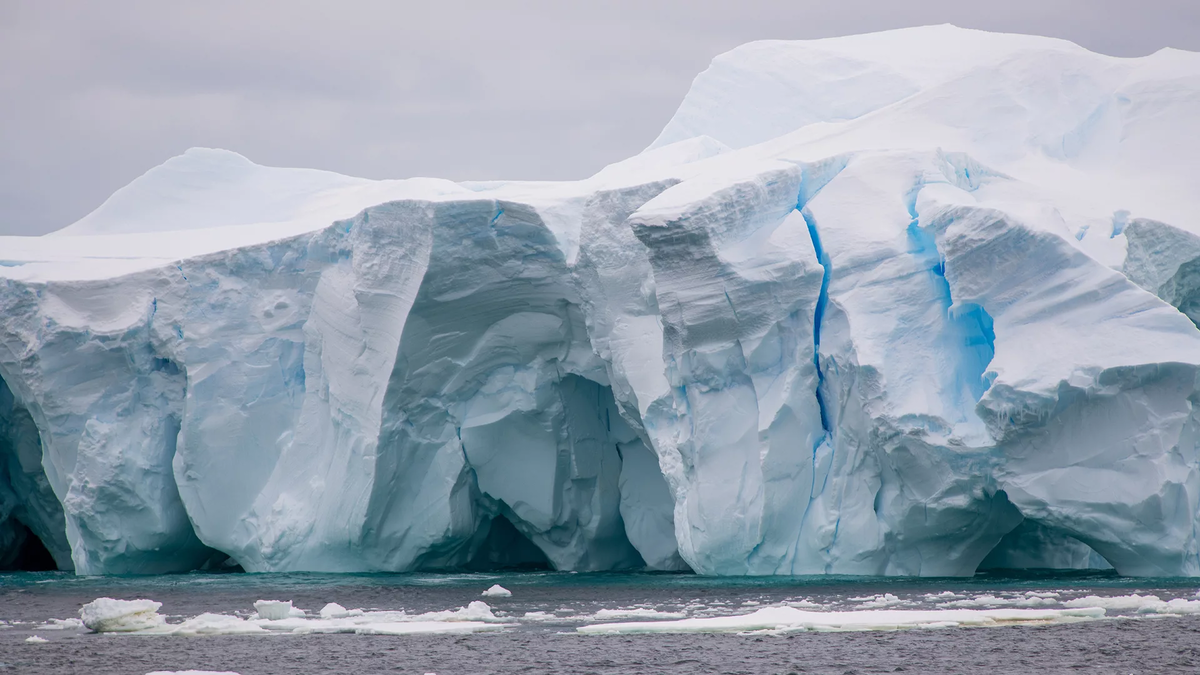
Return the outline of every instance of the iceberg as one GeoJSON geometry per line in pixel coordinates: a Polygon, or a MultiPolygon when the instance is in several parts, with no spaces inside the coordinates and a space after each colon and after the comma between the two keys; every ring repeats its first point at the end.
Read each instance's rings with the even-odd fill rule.
{"type": "Polygon", "coordinates": [[[237,565],[248,571],[368,572],[539,566],[559,570],[689,570],[708,575],[833,574],[963,576],[983,567],[1111,568],[1124,575],[1200,576],[1200,271],[1200,54],[1168,49],[1140,58],[1104,57],[1062,40],[934,26],[839,38],[749,43],[720,56],[697,79],[663,133],[643,152],[578,182],[365,180],[322,171],[262,167],[231,151],[194,148],[139,177],[78,223],[44,237],[0,237],[0,564],[17,567],[30,546],[42,546],[58,567],[84,574],[158,573],[237,565]]]}

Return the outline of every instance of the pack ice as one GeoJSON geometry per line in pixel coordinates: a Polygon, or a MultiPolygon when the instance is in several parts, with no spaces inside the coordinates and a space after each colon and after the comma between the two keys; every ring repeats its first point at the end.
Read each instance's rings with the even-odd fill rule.
{"type": "Polygon", "coordinates": [[[42,238],[0,237],[0,558],[17,567],[40,545],[59,567],[83,573],[159,573],[235,563],[250,571],[392,571],[544,565],[557,570],[690,569],[703,574],[972,575],[979,567],[1111,567],[1126,575],[1200,575],[1200,388],[1200,54],[1167,49],[1131,60],[1098,55],[1064,41],[938,26],[824,40],[750,43],[714,59],[651,147],[580,182],[370,181],[314,170],[263,168],[232,152],[195,148],[147,172],[79,222],[42,238]]]}

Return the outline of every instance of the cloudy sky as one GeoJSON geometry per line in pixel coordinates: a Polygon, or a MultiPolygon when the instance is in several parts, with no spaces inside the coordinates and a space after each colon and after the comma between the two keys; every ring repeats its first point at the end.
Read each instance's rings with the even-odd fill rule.
{"type": "Polygon", "coordinates": [[[263,165],[314,167],[381,179],[425,175],[459,179],[568,179],[582,177],[644,148],[665,124],[693,78],[713,56],[748,40],[815,38],[933,23],[1064,37],[1095,51],[1121,56],[1145,55],[1166,46],[1200,51],[1200,0],[912,0],[759,0],[447,1],[209,0],[205,2],[0,0],[0,234],[40,234],[70,224],[145,170],[194,145],[232,149],[263,165]]]}

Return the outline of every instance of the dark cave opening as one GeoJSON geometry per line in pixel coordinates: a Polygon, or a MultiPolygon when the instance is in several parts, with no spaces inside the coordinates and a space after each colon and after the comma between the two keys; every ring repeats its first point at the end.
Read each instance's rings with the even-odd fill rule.
{"type": "Polygon", "coordinates": [[[525,536],[518,531],[508,518],[503,515],[497,515],[490,523],[487,537],[463,568],[469,571],[483,572],[506,571],[551,571],[553,568],[545,554],[525,536]]]}
{"type": "Polygon", "coordinates": [[[37,572],[48,571],[57,571],[58,567],[49,551],[40,539],[22,523],[15,523],[24,533],[19,550],[7,569],[15,571],[37,572]]]}
{"type": "Polygon", "coordinates": [[[1084,542],[1065,532],[1026,518],[1002,539],[978,566],[977,573],[1001,573],[1043,571],[1111,572],[1112,567],[1102,556],[1084,542]]]}

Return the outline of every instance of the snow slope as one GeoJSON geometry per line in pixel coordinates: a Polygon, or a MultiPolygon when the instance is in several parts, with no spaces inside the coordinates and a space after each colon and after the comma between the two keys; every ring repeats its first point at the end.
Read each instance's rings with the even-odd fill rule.
{"type": "Polygon", "coordinates": [[[1200,575],[1200,414],[1195,411],[1200,344],[1200,54],[1167,49],[1137,60],[1101,56],[1060,40],[933,26],[827,40],[752,43],[716,57],[652,147],[583,181],[455,183],[431,179],[372,181],[316,171],[260,167],[229,151],[194,149],[146,173],[78,223],[43,238],[0,237],[0,563],[36,536],[60,565],[85,573],[169,572],[234,561],[249,570],[394,571],[540,561],[557,569],[688,569],[707,574],[813,574],[971,575],[982,562],[1035,567],[1111,565],[1123,574],[1200,575]]]}

